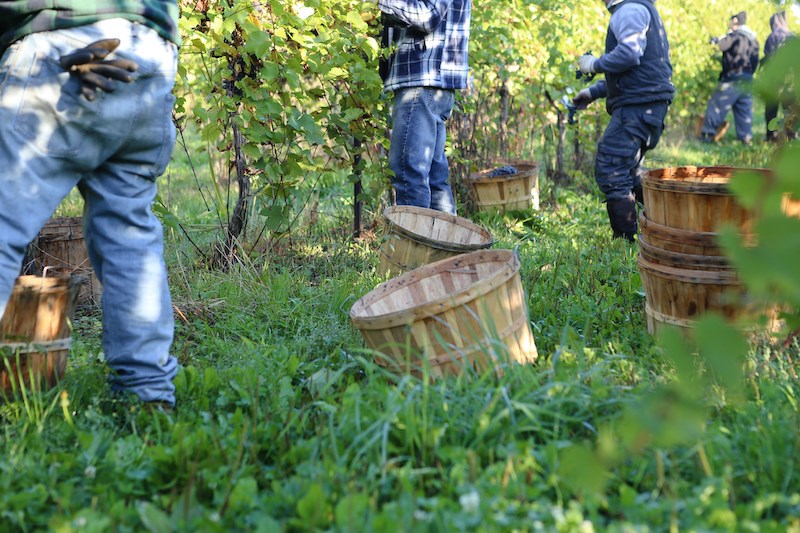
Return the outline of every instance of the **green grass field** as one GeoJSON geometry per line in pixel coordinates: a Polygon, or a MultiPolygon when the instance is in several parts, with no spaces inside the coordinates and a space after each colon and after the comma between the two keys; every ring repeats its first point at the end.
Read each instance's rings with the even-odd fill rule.
{"type": "MultiPolygon", "coordinates": [[[[0,531],[260,531],[800,531],[799,387],[793,363],[800,355],[797,344],[785,349],[767,338],[754,338],[739,374],[737,359],[721,363],[720,379],[711,379],[696,358],[657,345],[645,328],[644,294],[636,265],[636,247],[610,238],[604,208],[597,193],[582,194],[544,182],[542,210],[517,216],[474,216],[494,234],[496,248],[517,249],[539,359],[535,365],[508,367],[504,375],[470,375],[438,381],[393,375],[377,366],[347,316],[354,302],[382,281],[377,275],[379,229],[352,240],[349,190],[337,187],[320,192],[318,217],[227,271],[206,268],[202,255],[219,236],[219,217],[228,193],[214,187],[200,147],[176,147],[175,160],[161,183],[161,201],[169,215],[166,233],[177,328],[174,350],[183,367],[177,379],[178,409],[170,414],[151,412],[130,399],[112,397],[105,383],[99,310],[83,310],[74,321],[74,343],[64,381],[52,393],[0,404],[0,531]]],[[[760,142],[746,149],[731,140],[709,147],[677,135],[668,137],[652,156],[650,166],[703,165],[766,166],[771,150],[760,142]]],[[[60,214],[80,214],[80,200],[69,197],[60,214]]],[[[366,203],[367,225],[371,224],[378,201],[366,203]]]]}

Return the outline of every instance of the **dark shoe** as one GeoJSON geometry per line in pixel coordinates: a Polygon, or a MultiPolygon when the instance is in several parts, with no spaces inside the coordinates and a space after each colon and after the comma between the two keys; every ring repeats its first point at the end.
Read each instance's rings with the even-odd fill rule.
{"type": "Polygon", "coordinates": [[[709,144],[714,143],[714,138],[713,134],[706,133],[702,133],[699,138],[699,140],[703,143],[709,144]]]}
{"type": "Polygon", "coordinates": [[[614,238],[624,238],[631,242],[635,242],[635,237],[638,231],[636,205],[636,201],[632,193],[629,197],[621,199],[607,201],[607,210],[612,231],[614,238]]]}

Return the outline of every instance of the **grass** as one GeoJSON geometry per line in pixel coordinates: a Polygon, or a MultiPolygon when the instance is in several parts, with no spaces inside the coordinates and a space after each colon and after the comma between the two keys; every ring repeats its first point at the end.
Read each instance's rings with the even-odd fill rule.
{"type": "MultiPolygon", "coordinates": [[[[167,245],[178,327],[173,351],[184,366],[176,380],[180,405],[174,414],[152,412],[133,401],[108,393],[100,346],[100,315],[88,311],[77,318],[68,372],[60,386],[43,397],[36,416],[14,401],[1,406],[0,531],[657,531],[661,530],[782,531],[799,529],[800,500],[797,380],[790,358],[798,357],[798,346],[785,350],[768,341],[753,344],[745,363],[744,399],[736,400],[713,381],[689,389],[680,387],[681,361],[670,359],[645,331],[643,292],[635,263],[636,247],[610,239],[599,195],[554,189],[540,212],[519,216],[477,215],[502,248],[516,249],[540,358],[536,365],[510,367],[501,378],[492,374],[435,381],[391,375],[375,364],[348,319],[349,306],[377,284],[377,236],[350,240],[348,214],[343,208],[323,210],[319,223],[305,226],[264,254],[226,272],[204,268],[186,234],[202,247],[216,239],[216,225],[177,150],[169,206],[184,228],[168,228],[167,245]]],[[[729,142],[716,147],[667,139],[651,158],[669,166],[694,163],[763,166],[769,153],[761,143],[746,149],[729,142]]]]}

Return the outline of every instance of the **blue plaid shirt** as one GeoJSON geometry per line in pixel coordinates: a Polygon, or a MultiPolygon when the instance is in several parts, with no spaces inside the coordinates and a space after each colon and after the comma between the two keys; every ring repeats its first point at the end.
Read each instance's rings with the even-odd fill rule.
{"type": "Polygon", "coordinates": [[[463,89],[467,87],[468,64],[468,44],[472,0],[379,0],[378,4],[381,11],[395,18],[402,27],[389,73],[384,83],[385,90],[394,90],[407,87],[434,87],[446,89],[463,89]]]}

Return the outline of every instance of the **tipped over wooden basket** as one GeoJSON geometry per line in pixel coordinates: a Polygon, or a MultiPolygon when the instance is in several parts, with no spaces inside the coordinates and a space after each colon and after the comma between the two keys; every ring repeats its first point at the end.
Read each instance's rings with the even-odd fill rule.
{"type": "Polygon", "coordinates": [[[539,186],[538,182],[539,168],[538,163],[512,160],[498,164],[512,166],[517,170],[517,174],[509,174],[493,176],[494,168],[474,173],[463,179],[470,193],[474,204],[477,210],[486,212],[520,210],[539,210],[539,186]]]}
{"type": "Polygon", "coordinates": [[[491,247],[493,240],[488,231],[466,219],[436,210],[412,206],[394,206],[386,209],[383,216],[385,221],[384,238],[381,246],[378,273],[382,276],[387,274],[396,275],[436,261],[457,255],[491,247]]]}
{"type": "Polygon", "coordinates": [[[0,395],[7,398],[17,395],[23,390],[38,391],[52,388],[64,374],[71,340],[71,320],[73,316],[80,285],[76,277],[56,277],[20,276],[17,280],[0,325],[0,395]]]}
{"type": "Polygon", "coordinates": [[[425,366],[433,377],[456,374],[469,367],[478,372],[489,370],[501,372],[508,363],[531,363],[537,358],[537,351],[530,327],[526,302],[519,272],[520,265],[516,254],[508,250],[486,250],[468,253],[420,267],[383,283],[356,302],[350,310],[351,321],[361,333],[368,347],[377,352],[377,363],[399,373],[423,374],[425,366]]]}

